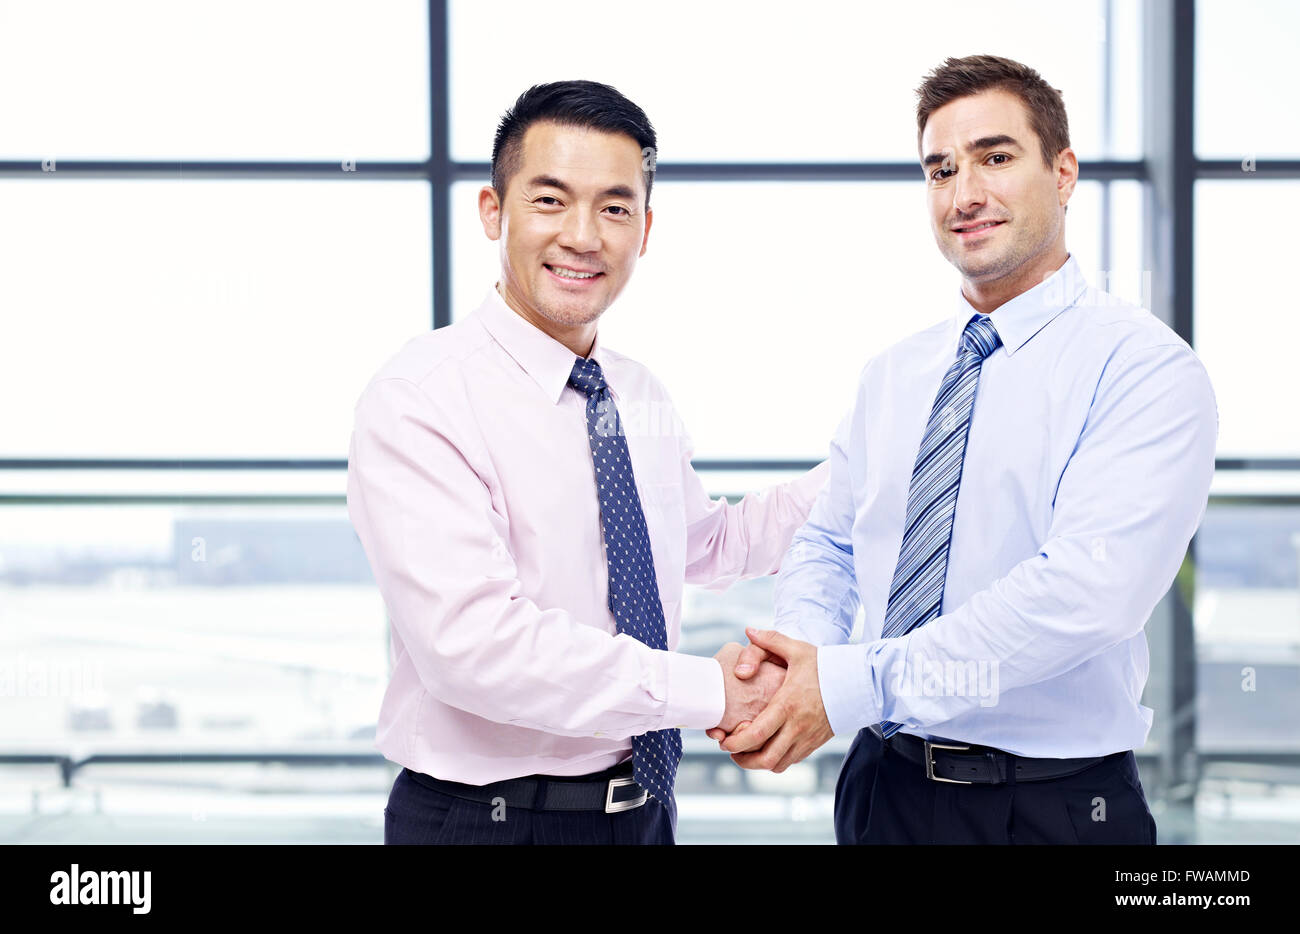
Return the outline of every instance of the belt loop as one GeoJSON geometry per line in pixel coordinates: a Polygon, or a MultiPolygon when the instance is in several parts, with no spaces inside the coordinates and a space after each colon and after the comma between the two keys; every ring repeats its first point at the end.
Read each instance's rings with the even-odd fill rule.
{"type": "Polygon", "coordinates": [[[1006,767],[1006,776],[1005,781],[1008,786],[1014,788],[1016,784],[1016,764],[1015,757],[1011,754],[1003,752],[1002,754],[1006,767]]]}
{"type": "Polygon", "coordinates": [[[536,811],[542,810],[545,802],[548,785],[548,781],[544,778],[539,776],[537,780],[537,789],[535,793],[532,809],[536,811]]]}

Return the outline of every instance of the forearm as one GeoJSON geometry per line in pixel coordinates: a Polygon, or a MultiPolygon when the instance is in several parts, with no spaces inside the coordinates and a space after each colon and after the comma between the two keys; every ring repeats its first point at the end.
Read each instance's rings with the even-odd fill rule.
{"type": "Polygon", "coordinates": [[[560,735],[626,737],[668,727],[707,729],[722,721],[724,701],[721,667],[712,659],[652,649],[628,635],[616,635],[579,623],[560,610],[541,611],[530,601],[486,591],[457,613],[454,625],[431,609],[426,625],[413,624],[409,615],[393,615],[427,690],[443,702],[491,720],[523,726],[560,735]]]}
{"type": "Polygon", "coordinates": [[[795,534],[776,580],[774,598],[774,627],[789,636],[816,645],[840,644],[847,641],[851,635],[860,602],[852,539],[855,510],[853,492],[853,472],[848,455],[855,418],[852,413],[842,421],[830,447],[828,480],[810,511],[807,521],[795,534]]]}
{"type": "Polygon", "coordinates": [[[1143,578],[1105,579],[1108,572],[1062,558],[1063,547],[1053,544],[949,613],[902,636],[857,645],[825,646],[819,652],[819,668],[828,714],[837,734],[886,720],[924,728],[996,703],[998,694],[1052,679],[1140,632],[1147,618],[1174,576],[1181,554],[1169,549],[1156,568],[1148,564],[1143,578]]]}
{"type": "Polygon", "coordinates": [[[739,503],[731,504],[726,499],[708,500],[701,492],[692,498],[689,494],[699,481],[694,478],[688,486],[687,551],[686,582],[714,589],[723,589],[736,581],[771,574],[777,571],[795,533],[804,522],[828,474],[829,464],[823,463],[794,480],[746,495],[739,503]]]}
{"type": "Polygon", "coordinates": [[[442,702],[493,721],[519,725],[559,735],[625,737],[671,726],[706,729],[723,719],[722,671],[714,659],[652,649],[629,636],[618,636],[576,620],[563,609],[542,610],[521,594],[518,580],[458,567],[453,574],[437,574],[409,567],[383,543],[384,533],[367,530],[362,538],[393,626],[397,630],[426,690],[442,702]]]}
{"type": "Polygon", "coordinates": [[[851,634],[860,601],[851,556],[825,540],[816,540],[811,533],[801,531],[792,545],[777,576],[774,600],[774,629],[792,637],[816,645],[832,645],[846,642],[851,634]]]}

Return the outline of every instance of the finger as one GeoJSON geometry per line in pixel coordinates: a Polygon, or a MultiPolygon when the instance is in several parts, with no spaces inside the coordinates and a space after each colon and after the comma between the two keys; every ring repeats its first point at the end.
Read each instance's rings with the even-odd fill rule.
{"type": "Polygon", "coordinates": [[[775,630],[758,630],[746,627],[746,634],[750,639],[751,643],[763,649],[784,659],[788,659],[793,651],[797,650],[798,642],[775,630]]]}
{"type": "Polygon", "coordinates": [[[795,732],[784,724],[781,729],[760,749],[754,751],[732,755],[733,761],[743,768],[754,770],[772,769],[785,759],[795,741],[795,732]]]}
{"type": "Polygon", "coordinates": [[[719,727],[717,727],[706,730],[706,735],[713,740],[720,742],[728,736],[727,732],[719,727]]]}
{"type": "Polygon", "coordinates": [[[744,730],[736,729],[722,745],[723,749],[732,753],[752,751],[762,746],[780,727],[784,718],[784,713],[774,699],[744,730]]]}
{"type": "Polygon", "coordinates": [[[746,679],[753,676],[757,672],[761,662],[769,658],[769,653],[757,646],[751,644],[743,648],[737,660],[734,671],[737,678],[746,679]]]}
{"type": "Polygon", "coordinates": [[[713,657],[726,669],[729,660],[734,666],[734,660],[742,648],[739,643],[733,642],[728,642],[721,647],[713,657]]]}
{"type": "Polygon", "coordinates": [[[805,760],[812,750],[806,748],[802,742],[792,742],[778,762],[771,770],[775,773],[782,773],[791,766],[805,760]]]}

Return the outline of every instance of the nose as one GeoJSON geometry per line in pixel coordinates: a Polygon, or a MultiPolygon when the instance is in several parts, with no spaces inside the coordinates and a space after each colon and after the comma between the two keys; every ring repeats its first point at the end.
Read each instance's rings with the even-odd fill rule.
{"type": "Polygon", "coordinates": [[[953,207],[959,214],[975,214],[986,201],[986,191],[979,172],[968,169],[956,174],[953,190],[953,207]]]}
{"type": "Polygon", "coordinates": [[[566,212],[558,240],[559,245],[575,253],[586,253],[598,251],[601,244],[596,219],[585,209],[579,207],[566,212]]]}

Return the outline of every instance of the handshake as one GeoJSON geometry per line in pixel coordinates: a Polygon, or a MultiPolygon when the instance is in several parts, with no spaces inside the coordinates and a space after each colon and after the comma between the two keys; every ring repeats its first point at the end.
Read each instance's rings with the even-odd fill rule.
{"type": "Polygon", "coordinates": [[[715,656],[723,672],[726,700],[723,721],[706,733],[743,768],[769,770],[779,773],[808,756],[833,736],[824,708],[818,678],[816,647],[776,632],[746,629],[751,645],[726,644],[715,656]]]}

